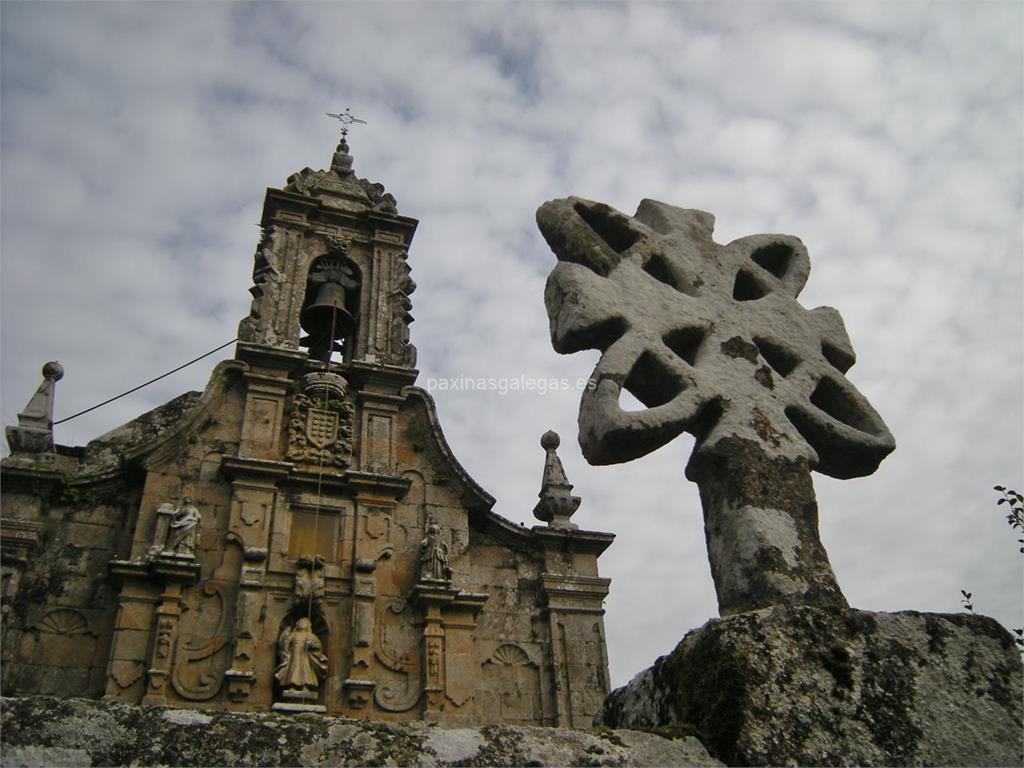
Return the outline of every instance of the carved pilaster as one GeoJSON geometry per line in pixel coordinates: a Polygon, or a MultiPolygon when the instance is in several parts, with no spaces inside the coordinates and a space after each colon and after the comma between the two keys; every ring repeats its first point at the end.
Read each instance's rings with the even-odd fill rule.
{"type": "Polygon", "coordinates": [[[236,703],[244,701],[251,693],[256,677],[253,671],[253,660],[256,650],[256,638],[259,632],[258,626],[263,620],[263,579],[265,570],[266,550],[255,550],[245,554],[241,570],[235,617],[232,665],[225,673],[229,698],[236,703]]]}
{"type": "Polygon", "coordinates": [[[352,577],[351,652],[351,668],[350,675],[343,685],[349,708],[360,709],[368,705],[377,683],[370,679],[374,651],[373,646],[375,636],[378,560],[389,558],[392,550],[391,539],[392,510],[388,506],[359,504],[353,528],[355,536],[352,577]]]}
{"type": "Polygon", "coordinates": [[[198,564],[166,560],[157,560],[150,563],[155,575],[164,577],[164,585],[159,604],[155,612],[156,620],[154,643],[147,675],[147,685],[146,692],[142,700],[143,705],[165,705],[167,701],[167,685],[172,663],[172,651],[176,631],[182,611],[182,593],[184,586],[194,583],[198,576],[199,568],[198,564]]]}
{"type": "Polygon", "coordinates": [[[421,580],[413,589],[412,600],[423,610],[424,618],[423,640],[423,656],[425,660],[423,675],[425,702],[423,716],[428,721],[471,719],[471,715],[457,712],[473,696],[476,674],[473,652],[475,617],[487,600],[487,595],[461,592],[448,586],[443,582],[421,580]]]}
{"type": "Polygon", "coordinates": [[[560,727],[588,727],[602,702],[609,692],[607,658],[604,645],[603,622],[603,602],[608,593],[610,579],[546,573],[541,574],[542,593],[551,641],[551,665],[555,686],[556,724],[560,727]]]}
{"type": "Polygon", "coordinates": [[[425,672],[424,689],[426,697],[424,719],[430,721],[439,721],[443,707],[444,679],[443,674],[444,644],[444,630],[440,606],[433,605],[426,607],[425,616],[424,639],[425,672]]]}

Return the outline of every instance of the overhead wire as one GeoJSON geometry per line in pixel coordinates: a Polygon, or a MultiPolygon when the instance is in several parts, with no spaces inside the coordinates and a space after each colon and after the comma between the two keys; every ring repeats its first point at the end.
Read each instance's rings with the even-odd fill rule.
{"type": "Polygon", "coordinates": [[[120,399],[185,368],[209,356],[238,341],[237,337],[167,372],[133,388],[121,393],[102,402],[57,421],[53,422],[54,426],[64,423],[120,399]]]}

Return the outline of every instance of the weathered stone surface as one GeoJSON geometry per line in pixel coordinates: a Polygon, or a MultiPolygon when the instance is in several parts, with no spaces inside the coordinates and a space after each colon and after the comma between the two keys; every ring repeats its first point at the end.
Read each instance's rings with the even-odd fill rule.
{"type": "Polygon", "coordinates": [[[599,720],[612,727],[628,728],[691,725],[713,754],[731,765],[1020,765],[1022,760],[1022,665],[1009,633],[991,618],[964,614],[891,613],[781,606],[710,621],[687,635],[677,648],[609,697],[599,720]]]}
{"type": "Polygon", "coordinates": [[[817,533],[817,509],[809,473],[813,469],[841,479],[870,474],[896,445],[883,420],[845,375],[856,359],[839,313],[828,306],[807,310],[796,301],[811,271],[807,250],[797,237],[774,234],[753,235],[723,245],[713,242],[713,215],[644,199],[632,218],[604,204],[573,197],[547,202],[537,210],[537,224],[559,261],[548,278],[545,294],[553,347],[561,354],[597,348],[602,354],[579,404],[579,441],[590,464],[622,463],[651,452],[686,430],[698,439],[686,475],[700,485],[709,555],[722,615],[778,604],[846,605],[817,533]],[[629,411],[619,404],[623,389],[633,394],[647,408],[629,411]]]}
{"type": "Polygon", "coordinates": [[[28,697],[2,699],[0,759],[7,768],[19,766],[158,765],[293,766],[384,765],[407,766],[503,766],[510,765],[555,766],[720,766],[694,737],[671,739],[645,732],[602,729],[588,731],[533,727],[487,726],[476,728],[453,728],[420,722],[390,723],[349,720],[314,714],[289,715],[229,713],[202,713],[189,710],[139,707],[111,702],[28,697]]]}
{"type": "Polygon", "coordinates": [[[545,294],[554,348],[561,353],[596,347],[604,352],[592,376],[596,386],[585,391],[580,413],[581,445],[591,463],[619,463],[651,452],[685,430],[698,434],[698,452],[712,448],[721,440],[733,437],[760,442],[769,455],[805,459],[819,471],[842,478],[870,474],[895,445],[882,419],[844,375],[856,358],[838,311],[825,307],[807,311],[796,300],[810,273],[809,255],[799,238],[763,233],[720,245],[712,241],[713,215],[644,199],[633,218],[594,201],[571,198],[547,202],[537,211],[538,226],[560,262],[549,276],[545,294]],[[628,389],[649,408],[643,411],[626,411],[617,406],[621,388],[628,389]]]}

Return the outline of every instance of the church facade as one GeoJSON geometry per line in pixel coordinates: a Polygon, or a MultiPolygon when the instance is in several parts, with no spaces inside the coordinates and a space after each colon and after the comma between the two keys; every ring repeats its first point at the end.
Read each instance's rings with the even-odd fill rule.
{"type": "Polygon", "coordinates": [[[2,682],[5,695],[31,694],[100,697],[147,705],[253,711],[314,711],[360,718],[587,727],[610,689],[602,608],[610,581],[599,576],[596,562],[614,536],[581,530],[569,519],[579,505],[557,457],[558,435],[546,433],[542,486],[535,527],[518,526],[491,511],[495,500],[465,472],[446,443],[430,395],[416,385],[416,350],[409,340],[413,283],[407,258],[417,222],[401,215],[383,187],[355,177],[344,133],[328,171],[303,170],[266,194],[253,275],[251,313],[241,322],[234,357],[217,365],[204,392],[188,393],[81,447],[53,445],[51,406],[61,367],[48,363],[43,384],[7,435],[12,454],[2,462],[2,682]]]}

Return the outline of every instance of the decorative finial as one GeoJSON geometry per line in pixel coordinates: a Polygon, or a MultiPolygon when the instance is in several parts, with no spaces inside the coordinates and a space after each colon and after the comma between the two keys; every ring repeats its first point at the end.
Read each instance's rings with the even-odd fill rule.
{"type": "Polygon", "coordinates": [[[54,448],[53,435],[53,412],[55,383],[63,377],[64,369],[59,362],[52,361],[45,364],[42,369],[43,381],[22,412],[18,414],[18,426],[9,426],[6,430],[6,436],[12,453],[39,453],[52,452],[54,448]]]}
{"type": "Polygon", "coordinates": [[[573,486],[568,480],[556,450],[560,444],[560,436],[550,429],[541,438],[540,443],[546,452],[541,489],[538,502],[533,511],[534,517],[548,523],[550,527],[557,528],[574,529],[578,527],[570,522],[570,518],[582,503],[580,497],[570,494],[573,486]]]}
{"type": "Polygon", "coordinates": [[[324,113],[329,117],[339,120],[342,125],[341,130],[342,140],[347,136],[350,125],[357,124],[366,124],[366,121],[357,118],[351,114],[349,106],[341,113],[324,113]]]}

